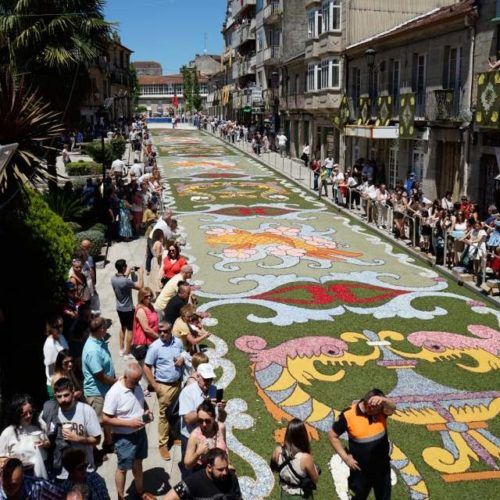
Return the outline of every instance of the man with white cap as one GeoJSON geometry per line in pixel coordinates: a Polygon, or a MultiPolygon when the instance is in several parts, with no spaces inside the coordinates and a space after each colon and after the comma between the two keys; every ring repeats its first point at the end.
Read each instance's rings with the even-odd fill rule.
{"type": "MultiPolygon", "coordinates": [[[[179,398],[179,414],[181,421],[181,434],[182,456],[183,458],[185,453],[187,442],[191,433],[197,425],[197,408],[207,398],[214,400],[216,397],[217,388],[212,383],[215,377],[215,373],[212,365],[208,363],[201,363],[197,369],[197,383],[193,383],[184,387],[181,392],[179,398]]],[[[218,420],[224,422],[226,415],[223,409],[223,403],[218,403],[218,420]]]]}

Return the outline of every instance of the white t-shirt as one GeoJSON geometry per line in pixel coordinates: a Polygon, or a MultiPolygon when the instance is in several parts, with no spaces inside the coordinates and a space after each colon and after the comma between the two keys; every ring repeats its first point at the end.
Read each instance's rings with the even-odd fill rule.
{"type": "Polygon", "coordinates": [[[173,234],[170,228],[167,223],[164,219],[159,219],[153,227],[150,234],[152,235],[156,229],[161,229],[163,232],[165,240],[169,240],[171,239],[173,234]]]}
{"type": "Polygon", "coordinates": [[[51,379],[54,373],[54,367],[58,353],[64,349],[68,349],[68,344],[64,336],[61,333],[57,341],[50,334],[46,339],[43,349],[45,370],[46,378],[46,384],[51,386],[51,379]]]}
{"type": "Polygon", "coordinates": [[[324,166],[328,169],[333,169],[333,166],[334,162],[333,158],[325,158],[324,162],[324,166]]]}
{"type": "Polygon", "coordinates": [[[112,171],[118,173],[124,173],[126,169],[125,163],[120,159],[117,159],[112,162],[112,171]]]}
{"type": "Polygon", "coordinates": [[[137,179],[143,176],[144,174],[144,165],[141,163],[134,163],[130,168],[129,172],[130,174],[134,174],[136,178],[137,179]]]}
{"type": "Polygon", "coordinates": [[[184,421],[184,415],[197,410],[198,406],[203,402],[206,397],[215,398],[217,387],[211,384],[207,395],[204,394],[200,388],[198,383],[192,383],[184,388],[179,395],[179,414],[181,418],[181,434],[188,438],[196,425],[191,426],[186,424],[184,421]]]}
{"type": "MultiPolygon", "coordinates": [[[[125,420],[142,419],[144,412],[144,392],[139,384],[132,390],[125,386],[123,380],[118,380],[109,390],[105,396],[103,412],[108,415],[125,420]]],[[[137,429],[126,427],[114,426],[113,432],[119,434],[133,434],[137,429]]]]}
{"type": "Polygon", "coordinates": [[[287,141],[287,137],[286,136],[282,134],[277,136],[278,141],[278,145],[281,146],[286,146],[287,141]]]}
{"type": "MultiPolygon", "coordinates": [[[[60,407],[58,413],[58,418],[61,424],[72,423],[72,431],[83,437],[99,437],[101,434],[101,427],[96,412],[90,405],[80,402],[76,402],[75,406],[70,410],[63,412],[60,407]]],[[[93,452],[93,446],[88,444],[82,444],[71,442],[70,447],[82,449],[86,453],[88,466],[88,470],[95,471],[93,452]]],[[[68,474],[64,468],[58,478],[61,479],[66,479],[68,474]]]]}

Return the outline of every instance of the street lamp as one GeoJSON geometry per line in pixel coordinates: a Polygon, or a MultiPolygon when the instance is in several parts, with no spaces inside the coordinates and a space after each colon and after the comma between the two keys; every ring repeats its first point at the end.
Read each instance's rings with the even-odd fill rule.
{"type": "Polygon", "coordinates": [[[370,103],[372,114],[374,109],[376,96],[375,95],[375,66],[376,50],[372,48],[368,48],[364,53],[366,62],[369,70],[369,95],[370,103]]]}

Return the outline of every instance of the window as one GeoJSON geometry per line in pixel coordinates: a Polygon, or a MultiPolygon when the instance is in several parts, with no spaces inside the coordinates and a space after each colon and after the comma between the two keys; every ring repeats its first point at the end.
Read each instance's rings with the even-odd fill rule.
{"type": "Polygon", "coordinates": [[[338,58],[333,58],[331,61],[331,87],[336,89],[340,88],[341,83],[340,80],[340,59],[338,58]]]}
{"type": "Polygon", "coordinates": [[[308,65],[307,78],[307,92],[311,92],[315,90],[315,66],[314,64],[310,64],[308,65]]]}
{"type": "Polygon", "coordinates": [[[323,88],[322,85],[321,69],[321,64],[316,64],[315,66],[316,72],[315,70],[316,75],[315,88],[316,90],[320,90],[323,88]]]}
{"type": "Polygon", "coordinates": [[[260,29],[257,33],[256,46],[256,50],[259,51],[263,50],[264,47],[265,33],[264,29],[260,29]]]}
{"type": "Polygon", "coordinates": [[[295,94],[300,94],[300,76],[301,75],[297,74],[295,76],[295,94]]]}
{"type": "Polygon", "coordinates": [[[321,63],[321,88],[325,89],[326,88],[330,88],[331,86],[330,71],[330,65],[331,61],[329,60],[323,60],[321,63]]]}
{"type": "Polygon", "coordinates": [[[394,148],[390,148],[389,155],[389,188],[394,189],[396,185],[398,178],[398,149],[393,147],[394,148]]]}
{"type": "Polygon", "coordinates": [[[314,10],[310,10],[307,15],[308,17],[308,38],[315,38],[316,36],[316,31],[315,27],[316,19],[316,11],[314,10]]]}
{"type": "Polygon", "coordinates": [[[456,90],[460,89],[461,85],[461,48],[450,48],[449,52],[448,65],[447,71],[448,77],[446,84],[446,88],[456,90]]]}
{"type": "Polygon", "coordinates": [[[419,54],[415,54],[414,59],[414,90],[416,93],[416,115],[421,117],[425,115],[426,89],[426,55],[419,54]]]}
{"type": "Polygon", "coordinates": [[[340,0],[328,0],[323,2],[321,11],[322,19],[322,32],[340,30],[341,14],[341,5],[340,0]]]}
{"type": "Polygon", "coordinates": [[[322,13],[319,9],[308,10],[307,16],[308,22],[307,21],[308,31],[308,38],[312,39],[313,38],[317,38],[322,32],[322,13]]]}
{"type": "Polygon", "coordinates": [[[415,174],[417,182],[422,180],[424,163],[425,154],[423,150],[419,148],[415,148],[412,152],[412,160],[411,164],[412,166],[412,170],[415,174]]]}

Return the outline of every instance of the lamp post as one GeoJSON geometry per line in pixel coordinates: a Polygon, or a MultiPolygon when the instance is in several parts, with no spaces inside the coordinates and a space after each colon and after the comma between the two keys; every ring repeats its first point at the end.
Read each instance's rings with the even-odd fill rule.
{"type": "Polygon", "coordinates": [[[372,48],[368,48],[364,54],[365,58],[369,71],[369,95],[371,110],[371,114],[372,113],[376,98],[375,93],[375,66],[376,50],[372,48]]]}

